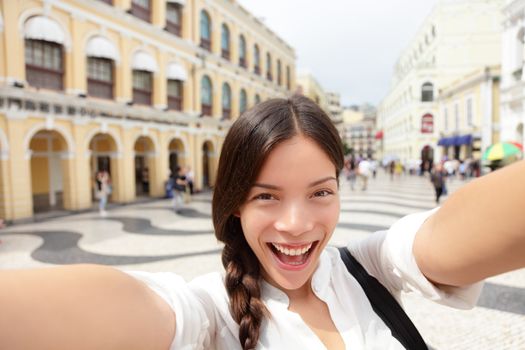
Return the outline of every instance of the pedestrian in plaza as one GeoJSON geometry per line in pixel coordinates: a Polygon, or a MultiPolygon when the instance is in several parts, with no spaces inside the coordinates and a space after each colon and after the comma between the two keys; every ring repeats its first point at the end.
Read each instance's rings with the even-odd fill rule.
{"type": "Polygon", "coordinates": [[[353,155],[349,155],[351,156],[345,161],[345,168],[347,177],[347,181],[349,182],[352,192],[355,188],[356,178],[357,176],[356,161],[353,155]]]}
{"type": "Polygon", "coordinates": [[[109,195],[112,193],[112,188],[110,176],[106,170],[102,170],[97,173],[96,178],[96,183],[97,189],[96,196],[99,200],[99,213],[102,217],[107,215],[106,207],[109,195]]]}
{"type": "Polygon", "coordinates": [[[183,167],[177,166],[173,175],[172,173],[171,183],[171,187],[173,191],[173,206],[175,213],[183,207],[185,201],[184,198],[186,190],[186,178],[184,174],[183,167]]]}
{"type": "Polygon", "coordinates": [[[189,188],[189,194],[192,195],[194,194],[194,182],[193,184],[194,174],[192,168],[189,166],[187,166],[185,170],[185,176],[186,182],[189,188]]]}
{"type": "Polygon", "coordinates": [[[232,125],[222,146],[212,204],[212,215],[216,236],[223,243],[222,262],[226,272],[203,275],[188,283],[174,273],[124,272],[108,267],[86,265],[19,271],[0,271],[0,325],[0,349],[74,348],[93,349],[337,349],[425,349],[426,345],[390,293],[398,299],[401,291],[412,291],[435,302],[458,308],[473,308],[480,293],[484,278],[525,266],[525,216],[521,213],[525,203],[525,182],[521,181],[525,168],[523,161],[471,182],[453,194],[441,208],[404,217],[387,229],[340,250],[327,246],[337,224],[340,212],[339,175],[344,163],[341,140],[329,117],[312,101],[300,95],[288,99],[273,99],[260,103],[244,113],[232,125]]]}
{"type": "Polygon", "coordinates": [[[371,165],[368,159],[369,158],[365,158],[360,161],[358,167],[358,173],[362,183],[361,190],[365,191],[367,189],[368,181],[369,178],[371,174],[371,165]]]}
{"type": "Polygon", "coordinates": [[[149,171],[148,167],[144,167],[141,172],[141,173],[142,193],[145,194],[149,193],[149,171]]]}
{"type": "Polygon", "coordinates": [[[436,204],[439,204],[440,200],[440,197],[444,194],[446,194],[446,174],[441,164],[437,164],[431,173],[430,180],[433,185],[435,192],[435,198],[436,204]]]}

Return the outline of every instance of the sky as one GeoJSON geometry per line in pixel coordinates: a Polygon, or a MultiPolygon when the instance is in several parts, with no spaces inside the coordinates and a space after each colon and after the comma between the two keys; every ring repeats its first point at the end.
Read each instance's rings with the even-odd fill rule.
{"type": "Polygon", "coordinates": [[[306,71],[312,74],[326,91],[333,91],[341,94],[341,101],[344,106],[366,103],[377,105],[386,95],[389,89],[394,64],[402,51],[410,43],[438,0],[259,0],[237,0],[240,4],[257,17],[295,49],[297,59],[296,63],[298,71],[306,71]]]}

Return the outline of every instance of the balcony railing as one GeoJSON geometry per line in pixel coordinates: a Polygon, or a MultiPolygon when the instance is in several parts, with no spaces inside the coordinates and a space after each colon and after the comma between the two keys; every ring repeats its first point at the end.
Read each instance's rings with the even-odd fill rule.
{"type": "Polygon", "coordinates": [[[92,79],[88,79],[88,95],[94,97],[106,99],[113,99],[113,83],[109,82],[92,79]]]}
{"type": "Polygon", "coordinates": [[[201,104],[201,111],[203,116],[212,116],[212,106],[210,105],[205,104],[201,104]]]}
{"type": "Polygon", "coordinates": [[[177,96],[168,96],[168,109],[173,110],[182,111],[182,98],[177,96]]]}
{"type": "Polygon", "coordinates": [[[151,22],[151,10],[148,8],[143,7],[133,2],[132,1],[132,6],[130,10],[130,13],[134,16],[143,20],[147,22],[151,22]]]}
{"type": "Polygon", "coordinates": [[[146,105],[152,105],[152,93],[151,91],[134,88],[133,91],[133,101],[135,104],[146,105]]]}
{"type": "Polygon", "coordinates": [[[230,51],[228,50],[222,49],[221,51],[221,55],[224,59],[229,60],[230,60],[230,51]]]}
{"type": "Polygon", "coordinates": [[[208,39],[201,37],[200,42],[200,47],[208,51],[211,51],[211,41],[208,39]]]}
{"type": "MultiPolygon", "coordinates": [[[[132,106],[112,100],[86,98],[49,90],[42,91],[6,86],[0,86],[0,112],[4,114],[28,114],[58,116],[65,118],[80,118],[86,120],[102,117],[114,120],[138,120],[185,127],[189,127],[193,123],[202,123],[197,113],[184,113],[173,110],[164,111],[150,107],[142,107],[132,106]]],[[[207,117],[206,124],[210,126],[220,126],[226,122],[207,117]]],[[[208,113],[211,115],[211,105],[208,113]]]]}
{"type": "Polygon", "coordinates": [[[54,90],[59,91],[63,90],[63,81],[64,79],[63,72],[59,71],[56,71],[37,66],[26,65],[26,74],[28,83],[32,86],[38,88],[42,88],[54,90]]]}
{"type": "Polygon", "coordinates": [[[181,28],[180,24],[168,21],[167,20],[165,30],[172,34],[173,34],[180,37],[181,35],[181,28]]]}

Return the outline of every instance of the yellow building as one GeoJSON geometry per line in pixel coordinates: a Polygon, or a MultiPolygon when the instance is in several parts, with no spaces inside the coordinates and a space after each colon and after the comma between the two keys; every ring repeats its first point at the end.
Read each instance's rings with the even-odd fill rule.
{"type": "Polygon", "coordinates": [[[193,170],[197,190],[213,186],[218,157],[225,134],[233,119],[256,102],[272,97],[283,97],[295,90],[295,51],[236,2],[216,0],[76,0],[49,1],[35,0],[0,0],[0,218],[15,220],[32,217],[36,212],[48,210],[79,210],[92,207],[94,175],[97,170],[109,170],[114,190],[110,200],[119,203],[132,202],[139,196],[161,197],[164,193],[164,182],[175,166],[190,166],[193,170]]]}
{"type": "Polygon", "coordinates": [[[345,107],[343,110],[342,116],[344,123],[344,140],[351,153],[362,158],[367,157],[371,159],[378,159],[378,150],[376,146],[376,129],[375,125],[376,119],[376,112],[375,108],[367,104],[360,106],[355,106],[345,107]]]}
{"type": "Polygon", "coordinates": [[[450,159],[459,159],[464,160],[468,158],[480,160],[483,152],[493,143],[499,142],[500,137],[500,66],[495,66],[476,70],[445,87],[441,92],[438,102],[439,106],[438,129],[441,130],[436,160],[442,160],[444,155],[450,159]]]}
{"type": "Polygon", "coordinates": [[[326,93],[320,84],[312,74],[305,72],[300,72],[297,77],[297,92],[304,95],[308,97],[314,101],[327,113],[329,113],[329,108],[328,99],[326,93]]]}

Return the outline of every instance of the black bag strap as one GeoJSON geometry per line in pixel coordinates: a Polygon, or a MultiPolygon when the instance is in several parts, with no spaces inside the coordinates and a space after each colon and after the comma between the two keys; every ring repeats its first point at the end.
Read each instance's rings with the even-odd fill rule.
{"type": "Polygon", "coordinates": [[[382,284],[375,278],[367,273],[363,267],[352,255],[346,247],[339,247],[341,257],[348,270],[360,284],[370,302],[372,307],[375,312],[391,330],[393,336],[408,350],[429,350],[420,334],[408,316],[398,302],[382,284]]]}

